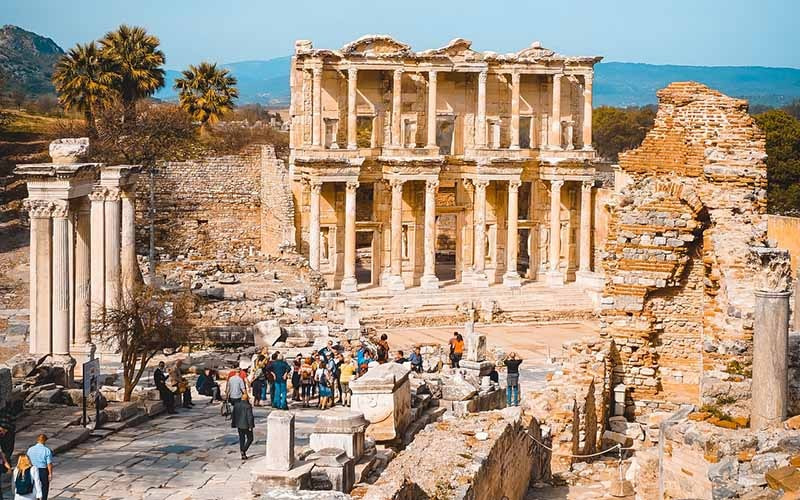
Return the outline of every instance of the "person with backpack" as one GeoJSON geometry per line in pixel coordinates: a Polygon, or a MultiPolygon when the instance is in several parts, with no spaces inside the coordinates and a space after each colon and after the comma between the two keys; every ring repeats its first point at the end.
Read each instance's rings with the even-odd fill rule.
{"type": "Polygon", "coordinates": [[[15,500],[37,500],[42,499],[42,485],[37,468],[32,466],[30,459],[26,454],[20,454],[18,460],[17,465],[14,469],[12,476],[12,486],[15,500]]]}
{"type": "Polygon", "coordinates": [[[53,469],[52,460],[53,454],[51,449],[45,445],[48,439],[45,434],[40,434],[37,438],[37,443],[27,450],[27,455],[33,467],[38,469],[38,473],[41,484],[42,496],[42,500],[47,500],[48,498],[50,483],[52,479],[53,469]]]}
{"type": "Polygon", "coordinates": [[[314,385],[314,371],[312,358],[308,357],[303,360],[300,369],[301,399],[302,397],[303,407],[308,407],[312,396],[312,389],[314,385]]]}
{"type": "Polygon", "coordinates": [[[315,375],[319,393],[319,409],[324,410],[331,406],[330,401],[332,398],[332,392],[330,386],[331,376],[329,371],[325,364],[321,364],[317,369],[315,375]]]}
{"type": "Polygon", "coordinates": [[[300,391],[301,381],[300,370],[303,362],[301,354],[297,354],[297,356],[294,360],[292,366],[291,378],[292,390],[292,401],[300,401],[300,391]]]}

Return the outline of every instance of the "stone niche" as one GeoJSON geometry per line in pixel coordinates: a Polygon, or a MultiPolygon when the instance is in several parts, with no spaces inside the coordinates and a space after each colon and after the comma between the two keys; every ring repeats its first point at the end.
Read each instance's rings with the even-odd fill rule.
{"type": "Polygon", "coordinates": [[[350,388],[352,392],[351,405],[352,410],[361,412],[369,423],[365,434],[377,441],[390,441],[400,437],[411,419],[411,395],[409,379],[410,370],[402,365],[394,363],[386,363],[370,369],[366,374],[350,383],[350,388]]]}

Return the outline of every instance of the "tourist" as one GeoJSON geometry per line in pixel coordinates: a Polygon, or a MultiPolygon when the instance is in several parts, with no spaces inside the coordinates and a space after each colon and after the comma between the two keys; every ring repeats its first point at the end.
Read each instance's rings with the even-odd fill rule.
{"type": "Polygon", "coordinates": [[[176,388],[174,394],[177,395],[179,400],[182,400],[182,407],[188,409],[194,406],[191,399],[191,392],[187,380],[182,375],[182,360],[178,359],[169,373],[170,385],[176,388]]]}
{"type": "Polygon", "coordinates": [[[247,394],[247,387],[245,381],[246,374],[245,376],[241,370],[232,370],[229,374],[226,386],[226,398],[232,405],[243,398],[243,396],[247,394]]]}
{"type": "Polygon", "coordinates": [[[507,405],[512,407],[512,399],[513,401],[513,406],[519,406],[519,367],[522,362],[522,360],[518,358],[516,352],[511,352],[508,358],[504,362],[507,369],[507,405]]]}
{"type": "Polygon", "coordinates": [[[267,375],[266,364],[262,355],[260,355],[253,366],[254,374],[251,384],[253,393],[254,405],[255,407],[261,406],[261,400],[266,401],[267,397],[267,375]]]}
{"type": "Polygon", "coordinates": [[[357,368],[350,354],[348,354],[343,359],[343,361],[340,367],[339,381],[341,394],[341,401],[344,406],[350,406],[350,394],[349,383],[354,378],[357,368]]]}
{"type": "Polygon", "coordinates": [[[326,346],[322,348],[319,352],[322,357],[327,360],[333,357],[335,353],[333,344],[333,340],[328,340],[326,346]]]}
{"type": "Polygon", "coordinates": [[[450,349],[450,353],[449,355],[451,364],[451,368],[458,368],[463,355],[464,344],[463,337],[458,332],[454,332],[454,335],[449,342],[450,349]]]}
{"type": "Polygon", "coordinates": [[[332,402],[336,405],[336,393],[338,387],[339,397],[339,402],[342,402],[342,397],[340,381],[340,367],[343,362],[343,358],[340,353],[336,352],[334,356],[329,361],[327,365],[332,378],[331,381],[331,388],[333,392],[332,402]]]}
{"type": "Polygon", "coordinates": [[[398,350],[395,354],[394,362],[398,364],[402,364],[408,362],[408,361],[407,357],[406,359],[402,350],[398,350]]]}
{"type": "Polygon", "coordinates": [[[198,378],[196,382],[196,389],[198,394],[211,397],[208,404],[211,404],[215,401],[221,401],[220,388],[216,380],[215,372],[209,368],[205,368],[202,374],[198,378]]]}
{"type": "Polygon", "coordinates": [[[26,453],[30,461],[33,468],[37,469],[39,478],[41,485],[41,500],[48,500],[49,488],[52,478],[53,471],[52,458],[53,454],[51,449],[45,445],[48,439],[45,434],[40,434],[37,438],[37,443],[29,448],[26,453]]]}
{"type": "Polygon", "coordinates": [[[407,359],[410,361],[412,371],[419,373],[422,373],[423,369],[423,362],[421,354],[421,349],[417,345],[407,359]]]}
{"type": "Polygon", "coordinates": [[[155,386],[158,391],[162,402],[167,410],[168,414],[173,414],[177,413],[175,410],[175,403],[174,394],[168,387],[166,383],[168,379],[167,375],[165,373],[165,363],[161,360],[154,372],[153,377],[155,386]]]}
{"type": "Polygon", "coordinates": [[[496,366],[492,365],[492,369],[489,373],[488,375],[490,382],[499,385],[499,374],[496,368],[496,366]]]}
{"type": "Polygon", "coordinates": [[[319,395],[319,409],[324,410],[330,406],[330,401],[332,397],[332,393],[330,385],[331,381],[331,375],[328,369],[324,364],[320,364],[315,373],[315,379],[317,383],[317,388],[319,395]]]}
{"type": "Polygon", "coordinates": [[[288,410],[287,397],[287,380],[291,371],[291,367],[285,361],[282,354],[277,352],[273,355],[273,359],[268,369],[268,373],[272,374],[273,385],[272,404],[274,408],[288,410]]]}
{"type": "Polygon", "coordinates": [[[42,485],[38,469],[32,466],[30,459],[26,454],[20,454],[18,459],[17,466],[14,468],[12,476],[12,486],[15,499],[34,500],[42,498],[42,485]]]}
{"type": "MultiPolygon", "coordinates": [[[[2,475],[11,472],[12,468],[8,460],[4,451],[0,452],[0,461],[2,461],[2,468],[0,468],[0,500],[4,499],[3,498],[2,489],[2,475]]],[[[6,429],[0,429],[1,431],[6,429]]]]}
{"type": "Polygon", "coordinates": [[[291,380],[292,386],[292,401],[300,401],[300,389],[301,383],[300,370],[303,362],[301,354],[297,354],[292,364],[291,380]]]}
{"type": "Polygon", "coordinates": [[[364,340],[361,340],[359,349],[357,350],[356,355],[357,365],[360,366],[365,363],[365,359],[366,355],[369,351],[364,340]]]}
{"type": "Polygon", "coordinates": [[[231,422],[231,427],[238,429],[240,451],[242,460],[248,460],[246,453],[254,439],[253,430],[255,426],[253,409],[248,399],[248,394],[244,392],[241,398],[233,404],[233,408],[231,422]]]}
{"type": "MultiPolygon", "coordinates": [[[[313,372],[316,376],[317,371],[320,367],[324,366],[323,360],[319,353],[314,355],[314,361],[312,365],[313,372]]],[[[318,385],[315,381],[315,383],[312,387],[312,400],[316,396],[318,396],[318,385]]],[[[318,407],[319,405],[319,399],[318,401],[318,407]]]]}
{"type": "Polygon", "coordinates": [[[308,357],[304,359],[300,369],[301,396],[304,407],[308,407],[309,403],[312,398],[312,390],[315,383],[315,375],[312,358],[308,357]]]}
{"type": "Polygon", "coordinates": [[[387,334],[382,334],[378,343],[377,344],[377,359],[378,363],[382,364],[388,362],[388,359],[390,347],[388,342],[388,338],[387,334]]]}

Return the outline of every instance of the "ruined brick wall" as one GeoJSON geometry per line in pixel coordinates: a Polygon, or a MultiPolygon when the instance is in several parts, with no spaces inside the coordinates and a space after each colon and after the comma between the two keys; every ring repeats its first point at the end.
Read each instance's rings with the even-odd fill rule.
{"type": "MultiPolygon", "coordinates": [[[[251,249],[258,251],[261,245],[261,210],[262,158],[274,159],[275,155],[271,146],[257,145],[240,154],[177,162],[167,162],[159,165],[155,180],[155,223],[156,245],[166,253],[215,257],[219,255],[246,255],[251,249]]],[[[144,176],[137,184],[137,241],[142,253],[146,253],[149,239],[148,214],[150,181],[144,176]]]]}
{"type": "Polygon", "coordinates": [[[700,402],[704,374],[726,372],[733,361],[749,365],[752,345],[753,285],[754,268],[748,262],[749,246],[762,245],[766,238],[766,177],[764,136],[747,112],[747,101],[731,98],[695,82],[674,83],[658,92],[659,107],[654,126],[639,149],[620,155],[620,169],[630,180],[612,204],[604,266],[607,282],[602,301],[602,331],[620,347],[621,379],[627,386],[640,414],[646,407],[670,409],[674,402],[700,402]]]}
{"type": "Polygon", "coordinates": [[[262,150],[261,165],[261,251],[268,255],[278,255],[283,252],[294,248],[296,239],[294,221],[294,200],[291,188],[291,178],[289,169],[285,162],[275,157],[274,151],[262,150]]]}

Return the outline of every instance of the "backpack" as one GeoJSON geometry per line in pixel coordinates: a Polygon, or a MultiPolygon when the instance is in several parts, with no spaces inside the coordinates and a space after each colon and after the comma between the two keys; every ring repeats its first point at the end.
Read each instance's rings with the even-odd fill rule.
{"type": "Polygon", "coordinates": [[[21,474],[18,473],[15,482],[15,490],[18,495],[27,495],[32,493],[34,488],[33,480],[31,474],[30,470],[32,469],[28,468],[21,474]]]}

